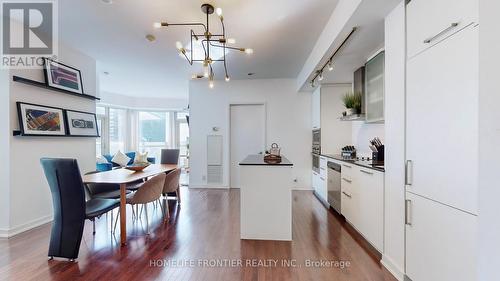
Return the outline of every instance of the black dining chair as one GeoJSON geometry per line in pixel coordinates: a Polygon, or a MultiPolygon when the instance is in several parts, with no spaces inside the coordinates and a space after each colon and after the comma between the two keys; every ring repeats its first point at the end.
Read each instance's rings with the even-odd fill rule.
{"type": "Polygon", "coordinates": [[[73,261],[78,257],[79,250],[83,232],[85,219],[93,220],[93,232],[95,235],[95,218],[96,218],[119,206],[119,201],[115,199],[108,199],[96,198],[85,201],[85,195],[84,186],[78,165],[77,160],[73,159],[42,158],[40,161],[51,191],[53,203],[54,216],[51,233],[48,255],[50,258],[57,257],[67,258],[73,261]]]}
{"type": "Polygon", "coordinates": [[[161,152],[161,159],[160,163],[163,164],[178,164],[179,160],[180,150],[178,149],[162,149],[161,152]]]}

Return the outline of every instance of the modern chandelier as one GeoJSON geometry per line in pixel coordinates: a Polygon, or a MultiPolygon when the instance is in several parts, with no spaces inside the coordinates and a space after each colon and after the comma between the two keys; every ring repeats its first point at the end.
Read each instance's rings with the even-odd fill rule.
{"type": "Polygon", "coordinates": [[[154,28],[160,28],[172,26],[196,26],[204,29],[204,33],[202,34],[196,33],[192,28],[190,32],[190,50],[186,49],[180,41],[176,41],[176,47],[180,55],[186,58],[189,64],[193,66],[193,62],[203,62],[203,75],[196,74],[192,76],[193,79],[208,78],[210,88],[214,88],[214,74],[212,64],[216,62],[222,62],[224,67],[226,82],[230,81],[230,77],[228,73],[226,58],[226,50],[233,50],[249,54],[253,54],[253,49],[247,48],[242,48],[226,45],[235,43],[235,39],[227,39],[226,34],[224,20],[221,7],[216,9],[210,4],[203,4],[201,7],[202,12],[206,14],[206,24],[201,22],[185,23],[169,23],[165,21],[154,23],[154,28]],[[210,29],[209,20],[209,16],[215,12],[220,20],[222,28],[222,34],[213,34],[210,29]],[[194,49],[193,48],[193,39],[203,47],[204,59],[197,59],[193,58],[194,49]],[[223,53],[222,58],[213,59],[210,55],[214,53],[212,48],[222,49],[223,53]]]}

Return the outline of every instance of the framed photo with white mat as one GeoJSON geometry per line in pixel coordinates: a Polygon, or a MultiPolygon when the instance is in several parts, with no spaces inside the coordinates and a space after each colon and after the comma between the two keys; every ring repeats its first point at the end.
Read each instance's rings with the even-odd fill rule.
{"type": "Polygon", "coordinates": [[[100,137],[99,132],[96,114],[92,113],[79,111],[69,110],[65,110],[66,119],[68,131],[68,136],[93,137],[100,137]]]}

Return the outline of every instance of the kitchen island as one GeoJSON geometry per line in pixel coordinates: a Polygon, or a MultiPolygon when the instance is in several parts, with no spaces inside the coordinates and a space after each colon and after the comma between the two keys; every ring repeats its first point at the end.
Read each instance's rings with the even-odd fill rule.
{"type": "Polygon", "coordinates": [[[240,169],[240,238],[242,239],[265,240],[279,240],[292,241],[292,171],[293,165],[289,160],[282,156],[282,162],[278,164],[269,164],[263,161],[264,155],[250,155],[239,163],[240,169]]]}

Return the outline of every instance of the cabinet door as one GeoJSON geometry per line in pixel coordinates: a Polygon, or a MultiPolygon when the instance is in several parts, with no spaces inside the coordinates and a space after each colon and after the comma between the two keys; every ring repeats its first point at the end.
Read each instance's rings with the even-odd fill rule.
{"type": "Polygon", "coordinates": [[[365,76],[366,81],[365,82],[366,91],[365,92],[365,100],[366,122],[379,122],[384,120],[384,62],[385,58],[384,51],[378,54],[368,62],[366,63],[365,68],[366,73],[365,76]]]}
{"type": "Polygon", "coordinates": [[[312,125],[313,129],[316,129],[320,128],[320,124],[321,112],[320,113],[321,105],[321,90],[319,86],[313,93],[312,96],[312,125]]]}
{"type": "Polygon", "coordinates": [[[407,186],[407,190],[439,202],[476,214],[477,210],[478,150],[478,27],[469,27],[427,50],[407,62],[407,96],[406,100],[407,128],[406,139],[408,166],[411,184],[407,186]]]}
{"type": "Polygon", "coordinates": [[[379,251],[383,251],[384,206],[384,173],[364,168],[359,168],[359,195],[360,215],[358,228],[363,236],[379,251]]]}
{"type": "Polygon", "coordinates": [[[319,174],[313,171],[312,174],[312,187],[315,192],[318,193],[319,189],[319,174]]]}
{"type": "Polygon", "coordinates": [[[359,231],[358,227],[359,223],[359,216],[361,209],[359,203],[358,182],[355,174],[348,176],[341,172],[341,191],[342,195],[341,200],[341,211],[345,218],[349,221],[351,225],[359,231]]]}
{"type": "Polygon", "coordinates": [[[466,280],[476,280],[476,268],[477,256],[476,237],[477,217],[475,216],[407,192],[407,208],[406,243],[406,273],[411,280],[416,281],[466,280]]]}
{"type": "Polygon", "coordinates": [[[412,0],[407,5],[407,47],[408,57],[412,57],[426,49],[436,44],[474,22],[478,22],[478,0],[412,0]]]}

